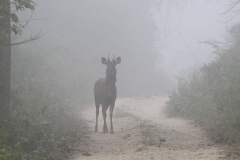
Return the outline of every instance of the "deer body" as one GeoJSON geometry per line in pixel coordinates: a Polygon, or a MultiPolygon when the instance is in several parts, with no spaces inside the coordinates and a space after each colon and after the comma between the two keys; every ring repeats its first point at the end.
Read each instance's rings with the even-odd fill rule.
{"type": "Polygon", "coordinates": [[[112,119],[113,109],[114,109],[117,92],[116,85],[115,86],[116,78],[116,71],[115,66],[121,62],[121,58],[119,57],[115,60],[114,58],[111,62],[109,59],[107,61],[103,56],[102,58],[102,63],[107,65],[106,78],[99,79],[95,84],[94,87],[94,92],[96,111],[96,119],[95,132],[99,131],[98,130],[98,120],[99,110],[100,104],[102,107],[102,111],[104,122],[103,128],[103,132],[106,133],[108,132],[108,128],[106,122],[106,116],[107,116],[106,112],[110,105],[109,113],[110,119],[110,133],[114,133],[113,128],[112,119]]]}

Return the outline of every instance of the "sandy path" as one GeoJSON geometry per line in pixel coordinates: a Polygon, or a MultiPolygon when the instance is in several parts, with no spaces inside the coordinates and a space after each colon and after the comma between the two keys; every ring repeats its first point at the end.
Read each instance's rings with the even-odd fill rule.
{"type": "Polygon", "coordinates": [[[113,124],[115,133],[113,134],[102,134],[102,116],[99,117],[99,132],[94,134],[95,116],[95,107],[93,105],[81,112],[77,113],[82,115],[83,119],[87,121],[89,128],[85,137],[85,143],[81,144],[78,152],[71,158],[74,160],[92,160],[96,159],[101,160],[149,160],[147,159],[177,160],[198,159],[209,160],[222,159],[223,157],[222,152],[217,145],[210,141],[202,129],[196,126],[190,121],[167,117],[164,112],[164,105],[167,98],[155,97],[149,98],[117,99],[114,114],[113,124]],[[82,155],[87,153],[91,156],[82,155]]]}

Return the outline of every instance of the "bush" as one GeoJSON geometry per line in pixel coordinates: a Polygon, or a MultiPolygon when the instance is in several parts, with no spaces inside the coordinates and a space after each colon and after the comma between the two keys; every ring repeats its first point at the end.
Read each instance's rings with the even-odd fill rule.
{"type": "Polygon", "coordinates": [[[13,54],[12,59],[11,106],[11,118],[9,124],[9,130],[8,134],[0,136],[0,160],[29,160],[40,159],[45,160],[54,159],[58,160],[65,159],[69,152],[73,151],[77,141],[81,136],[78,130],[83,123],[73,117],[71,110],[70,103],[67,97],[63,94],[64,92],[63,88],[56,83],[56,76],[53,65],[46,60],[42,55],[32,54],[29,52],[25,52],[21,54],[13,54]]]}
{"type": "MultiPolygon", "coordinates": [[[[217,59],[208,64],[204,64],[200,69],[192,72],[189,79],[179,79],[178,86],[171,94],[167,103],[169,114],[185,116],[190,118],[203,125],[210,133],[210,135],[215,141],[233,144],[240,144],[240,76],[239,72],[240,68],[240,56],[239,52],[240,48],[240,39],[232,29],[230,33],[235,36],[230,36],[233,40],[231,45],[223,48],[216,47],[216,43],[205,42],[217,48],[214,53],[218,55],[217,59]]],[[[239,27],[239,25],[232,27],[239,27]]]]}

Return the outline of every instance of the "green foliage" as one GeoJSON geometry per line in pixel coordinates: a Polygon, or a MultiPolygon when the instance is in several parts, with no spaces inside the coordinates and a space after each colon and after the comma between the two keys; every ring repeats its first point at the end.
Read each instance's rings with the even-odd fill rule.
{"type": "Polygon", "coordinates": [[[18,23],[18,18],[16,14],[14,13],[12,13],[11,12],[10,17],[14,23],[18,23]]]}
{"type": "Polygon", "coordinates": [[[81,138],[78,130],[82,124],[72,116],[70,105],[63,94],[64,90],[56,84],[54,80],[50,80],[54,77],[54,66],[48,62],[44,56],[26,51],[19,47],[13,47],[12,62],[12,75],[11,98],[11,114],[9,134],[0,136],[0,160],[35,160],[39,159],[48,160],[48,159],[57,160],[66,159],[66,156],[74,149],[74,145],[76,145],[76,139],[81,138]],[[16,50],[21,53],[14,54],[16,50]]]}
{"type": "Polygon", "coordinates": [[[31,9],[29,10],[34,10],[35,9],[35,5],[37,5],[31,0],[14,0],[14,2],[12,2],[12,5],[14,5],[16,10],[16,11],[20,10],[31,9]]]}
{"type": "MultiPolygon", "coordinates": [[[[5,28],[9,28],[10,27],[12,32],[16,35],[22,35],[22,29],[26,26],[28,22],[27,22],[24,24],[21,23],[17,15],[18,10],[19,11],[22,11],[26,9],[32,10],[32,12],[35,8],[35,4],[36,5],[32,0],[16,0],[12,1],[6,0],[2,0],[0,4],[0,26],[5,28]],[[9,20],[11,21],[11,25],[9,26],[5,23],[9,20]],[[11,11],[9,11],[9,5],[11,9],[11,11]]],[[[4,44],[6,38],[8,34],[5,29],[4,31],[0,31],[0,44],[4,44]]]]}
{"type": "Polygon", "coordinates": [[[27,160],[24,157],[21,143],[20,142],[16,142],[13,146],[9,146],[7,140],[8,138],[10,138],[5,135],[1,135],[0,138],[0,160],[17,160],[15,159],[22,160],[27,160]]]}
{"type": "Polygon", "coordinates": [[[217,142],[234,143],[240,144],[240,73],[240,53],[239,55],[240,47],[240,38],[237,32],[240,27],[240,25],[235,25],[230,32],[231,44],[220,49],[216,44],[212,44],[212,42],[206,43],[212,45],[217,50],[213,53],[218,55],[217,59],[208,64],[203,65],[200,69],[192,72],[188,80],[184,79],[179,79],[178,87],[175,89],[169,97],[168,108],[169,113],[173,115],[179,115],[188,117],[205,126],[210,133],[211,137],[217,142]]]}

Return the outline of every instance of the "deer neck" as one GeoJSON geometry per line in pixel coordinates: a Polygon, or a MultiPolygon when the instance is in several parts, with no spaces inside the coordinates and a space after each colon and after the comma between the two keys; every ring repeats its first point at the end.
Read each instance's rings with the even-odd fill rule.
{"type": "Polygon", "coordinates": [[[116,78],[116,73],[115,75],[111,75],[111,76],[107,74],[106,77],[106,84],[109,85],[113,85],[114,84],[115,86],[116,78]]]}
{"type": "Polygon", "coordinates": [[[106,87],[107,97],[112,97],[110,96],[114,95],[115,91],[115,87],[116,89],[115,84],[116,80],[115,76],[111,77],[106,76],[106,87]]]}
{"type": "Polygon", "coordinates": [[[111,86],[115,85],[116,79],[117,78],[110,78],[106,77],[106,84],[107,86],[111,86]]]}

